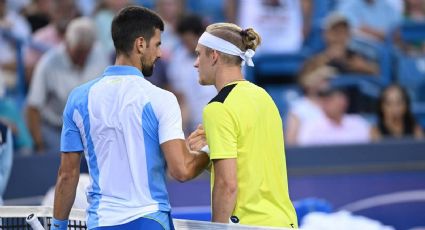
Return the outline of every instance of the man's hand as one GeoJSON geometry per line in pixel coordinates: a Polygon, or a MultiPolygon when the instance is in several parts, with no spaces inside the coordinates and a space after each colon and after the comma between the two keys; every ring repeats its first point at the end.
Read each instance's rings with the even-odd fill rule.
{"type": "Polygon", "coordinates": [[[187,140],[188,145],[191,150],[194,151],[202,151],[202,148],[207,145],[207,142],[205,132],[202,125],[200,124],[199,124],[196,130],[190,134],[190,135],[187,140]]]}

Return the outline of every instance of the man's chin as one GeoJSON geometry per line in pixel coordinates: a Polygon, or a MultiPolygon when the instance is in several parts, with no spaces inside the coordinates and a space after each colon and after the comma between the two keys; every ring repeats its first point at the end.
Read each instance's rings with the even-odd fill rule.
{"type": "Polygon", "coordinates": [[[198,83],[203,86],[205,86],[212,85],[202,80],[199,80],[198,83]]]}
{"type": "Polygon", "coordinates": [[[142,70],[142,72],[143,76],[148,77],[152,76],[153,72],[153,68],[151,69],[142,70]]]}

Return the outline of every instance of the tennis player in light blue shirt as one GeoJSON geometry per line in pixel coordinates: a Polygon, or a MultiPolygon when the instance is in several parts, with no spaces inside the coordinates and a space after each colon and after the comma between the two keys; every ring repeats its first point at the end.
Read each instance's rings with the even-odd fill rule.
{"type": "Polygon", "coordinates": [[[89,229],[173,229],[170,213],[171,209],[166,188],[166,168],[178,181],[185,181],[195,177],[206,167],[209,161],[208,154],[191,151],[187,147],[182,129],[181,113],[175,96],[171,93],[155,86],[148,82],[144,77],[152,74],[155,61],[160,57],[161,32],[164,28],[163,22],[157,14],[143,7],[132,6],[123,9],[114,19],[112,25],[112,35],[117,55],[115,65],[107,68],[101,77],[75,88],[69,96],[63,115],[63,125],[61,139],[62,159],[56,186],[54,206],[54,218],[52,222],[52,229],[66,229],[68,223],[67,219],[75,197],[75,191],[78,181],[81,154],[84,153],[89,169],[91,184],[86,191],[89,204],[87,211],[87,224],[89,229]]]}

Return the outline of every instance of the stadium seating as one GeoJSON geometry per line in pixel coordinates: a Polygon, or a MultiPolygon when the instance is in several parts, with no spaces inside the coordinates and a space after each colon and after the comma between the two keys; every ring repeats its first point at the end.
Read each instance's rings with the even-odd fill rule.
{"type": "Polygon", "coordinates": [[[401,37],[403,41],[416,43],[414,42],[423,42],[425,39],[425,24],[423,21],[422,23],[418,22],[409,21],[405,21],[401,26],[400,30],[401,32],[401,37]]]}
{"type": "Polygon", "coordinates": [[[306,58],[310,56],[310,53],[306,51],[305,53],[301,52],[297,54],[281,54],[265,55],[259,56],[254,58],[255,68],[246,68],[246,78],[251,81],[261,84],[267,82],[273,78],[278,78],[285,82],[293,82],[306,58]]]}

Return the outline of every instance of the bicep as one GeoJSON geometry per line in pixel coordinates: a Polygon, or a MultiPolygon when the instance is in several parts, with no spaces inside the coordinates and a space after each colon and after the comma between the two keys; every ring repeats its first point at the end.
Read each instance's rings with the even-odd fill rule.
{"type": "Polygon", "coordinates": [[[170,140],[165,142],[160,145],[162,151],[167,165],[168,171],[173,178],[181,181],[185,181],[187,171],[185,170],[186,168],[185,156],[189,154],[185,141],[181,139],[170,140]]]}
{"type": "Polygon", "coordinates": [[[188,152],[185,141],[182,139],[176,139],[172,140],[169,140],[161,144],[161,149],[164,155],[164,157],[167,163],[167,166],[171,169],[175,166],[183,164],[184,158],[184,151],[188,152]]]}

